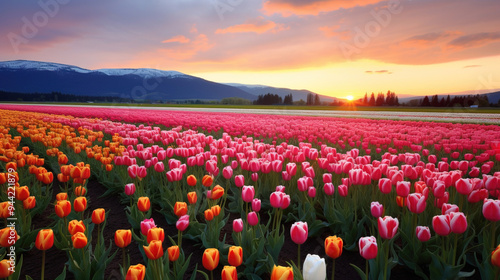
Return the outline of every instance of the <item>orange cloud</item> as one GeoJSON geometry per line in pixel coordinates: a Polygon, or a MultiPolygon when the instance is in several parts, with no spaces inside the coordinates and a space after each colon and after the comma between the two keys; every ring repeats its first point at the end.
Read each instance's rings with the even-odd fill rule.
{"type": "Polygon", "coordinates": [[[388,70],[378,70],[374,71],[368,70],[370,71],[365,71],[365,73],[370,74],[391,74],[393,73],[388,70]]]}
{"type": "Polygon", "coordinates": [[[337,25],[332,27],[325,26],[319,27],[320,28],[318,29],[324,33],[326,37],[337,37],[341,39],[342,40],[350,40],[352,36],[351,37],[351,33],[349,30],[345,30],[339,31],[340,27],[341,26],[337,25]]]}
{"type": "Polygon", "coordinates": [[[193,58],[197,53],[210,50],[215,44],[211,43],[206,35],[200,33],[195,39],[191,40],[187,43],[180,45],[172,46],[166,49],[160,49],[159,52],[167,57],[171,59],[178,60],[185,60],[193,58]]]}
{"type": "Polygon", "coordinates": [[[317,15],[320,13],[333,11],[342,8],[349,9],[358,6],[364,6],[381,2],[383,0],[313,0],[309,1],[299,0],[269,0],[263,3],[263,12],[268,15],[271,15],[277,13],[283,16],[288,17],[292,15],[317,15]]]}
{"type": "Polygon", "coordinates": [[[402,41],[400,45],[407,47],[417,47],[421,48],[432,47],[436,46],[437,43],[441,42],[445,39],[459,35],[463,33],[456,31],[442,31],[440,32],[432,32],[413,36],[402,41]]]}
{"type": "Polygon", "coordinates": [[[259,34],[265,33],[270,31],[273,32],[278,32],[285,29],[283,25],[277,24],[273,21],[267,20],[262,17],[257,17],[259,18],[249,20],[245,23],[228,27],[224,29],[217,29],[215,33],[217,34],[236,33],[247,33],[251,32],[259,34]]]}
{"type": "Polygon", "coordinates": [[[486,45],[496,41],[500,41],[500,32],[485,32],[481,33],[476,33],[462,36],[451,41],[447,45],[448,47],[453,48],[463,49],[467,48],[478,47],[486,45]]]}
{"type": "Polygon", "coordinates": [[[190,42],[190,39],[182,35],[178,35],[166,40],[162,41],[162,43],[171,43],[175,42],[185,44],[190,42]]]}

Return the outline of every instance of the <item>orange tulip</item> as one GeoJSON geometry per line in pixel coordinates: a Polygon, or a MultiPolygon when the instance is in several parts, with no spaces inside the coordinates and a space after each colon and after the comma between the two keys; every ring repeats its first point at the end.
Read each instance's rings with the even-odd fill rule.
{"type": "Polygon", "coordinates": [[[28,146],[24,146],[23,148],[22,146],[22,150],[25,154],[29,152],[29,150],[30,150],[28,146]]]}
{"type": "Polygon", "coordinates": [[[105,209],[101,208],[97,208],[99,209],[95,209],[92,213],[92,222],[95,224],[100,224],[104,222],[105,218],[105,209]]]}
{"type": "Polygon", "coordinates": [[[73,205],[75,211],[78,212],[82,212],[86,210],[87,206],[87,201],[86,197],[82,197],[84,196],[75,198],[73,205]]]}
{"type": "Polygon", "coordinates": [[[7,218],[11,216],[11,213],[9,209],[10,203],[11,202],[1,202],[0,205],[0,218],[7,218]]]}
{"type": "Polygon", "coordinates": [[[70,169],[70,173],[69,175],[73,178],[80,178],[81,176],[81,172],[82,172],[80,168],[78,167],[73,167],[70,169]]]}
{"type": "Polygon", "coordinates": [[[400,207],[404,207],[406,205],[405,200],[405,198],[400,196],[397,196],[396,199],[397,205],[400,207]]]}
{"type": "Polygon", "coordinates": [[[196,186],[197,182],[197,180],[195,176],[193,175],[189,175],[186,180],[188,185],[191,186],[196,186]]]}
{"type": "Polygon", "coordinates": [[[3,259],[0,263],[0,278],[5,278],[7,279],[10,275],[14,273],[14,270],[10,268],[12,267],[10,262],[6,259],[3,259]]]}
{"type": "Polygon", "coordinates": [[[107,171],[109,172],[113,170],[113,165],[111,164],[106,164],[106,171],[107,171]]]}
{"type": "Polygon", "coordinates": [[[176,202],[174,206],[174,214],[179,217],[186,215],[188,210],[187,205],[185,202],[176,202]]]}
{"type": "Polygon", "coordinates": [[[136,264],[138,265],[134,265],[130,266],[127,272],[126,276],[126,280],[144,280],[146,272],[146,268],[145,266],[141,264],[136,264]]]}
{"type": "Polygon", "coordinates": [[[53,182],[53,173],[51,172],[46,172],[42,174],[42,179],[41,181],[45,184],[49,184],[53,182]]]}
{"type": "Polygon", "coordinates": [[[210,198],[213,200],[216,200],[220,198],[224,195],[224,190],[221,186],[217,185],[212,189],[210,198]]]}
{"type": "Polygon", "coordinates": [[[0,173],[0,185],[1,185],[7,182],[7,178],[6,173],[0,173]]]}
{"type": "Polygon", "coordinates": [[[28,210],[34,208],[36,205],[36,200],[35,196],[29,196],[28,198],[23,201],[23,208],[28,210]]]}
{"type": "Polygon", "coordinates": [[[204,214],[206,221],[210,221],[213,220],[214,216],[213,211],[210,209],[208,209],[204,211],[204,214]]]}
{"type": "Polygon", "coordinates": [[[150,241],[157,240],[163,242],[165,237],[164,233],[164,229],[159,227],[155,227],[148,230],[147,236],[147,240],[148,244],[152,242],[150,241]]]}
{"type": "Polygon", "coordinates": [[[67,164],[68,160],[67,156],[63,154],[61,155],[59,155],[58,158],[58,163],[61,165],[67,164]]]}
{"type": "Polygon", "coordinates": [[[343,241],[340,237],[334,236],[330,236],[325,239],[325,253],[330,257],[334,259],[335,259],[341,256],[343,249],[343,241]]]}
{"type": "Polygon", "coordinates": [[[44,158],[37,158],[36,161],[36,165],[39,166],[43,166],[44,164],[44,158]]]}
{"type": "Polygon", "coordinates": [[[71,176],[71,174],[72,166],[70,165],[64,165],[60,167],[60,169],[61,173],[65,176],[71,176]]]}
{"type": "Polygon", "coordinates": [[[162,257],[164,253],[163,250],[162,245],[162,241],[158,240],[154,240],[150,242],[148,246],[143,246],[145,252],[147,257],[151,260],[155,260],[162,257]]]}
{"type": "Polygon", "coordinates": [[[137,204],[138,209],[143,212],[147,212],[150,208],[150,201],[149,197],[139,197],[137,204]]]}
{"type": "Polygon", "coordinates": [[[169,261],[174,262],[178,259],[180,255],[180,251],[179,247],[175,245],[176,246],[172,246],[167,249],[168,253],[169,261]]]}
{"type": "Polygon", "coordinates": [[[5,247],[7,247],[14,246],[15,242],[19,239],[19,237],[16,230],[15,229],[10,227],[7,227],[0,230],[0,246],[5,247]],[[10,238],[10,236],[16,236],[16,238],[10,238]]]}
{"type": "Polygon", "coordinates": [[[28,187],[26,186],[22,186],[24,187],[15,188],[15,193],[16,199],[22,201],[29,197],[30,196],[30,192],[28,187]]]}
{"type": "Polygon", "coordinates": [[[58,175],[57,173],[57,178],[59,182],[64,183],[69,181],[70,177],[71,176],[67,176],[61,173],[59,173],[58,175]]]}
{"type": "Polygon", "coordinates": [[[77,233],[78,232],[85,232],[85,228],[86,229],[84,224],[83,221],[82,221],[73,220],[68,223],[68,230],[71,235],[73,235],[77,233]]]}
{"type": "Polygon", "coordinates": [[[202,259],[202,263],[205,269],[212,271],[218,266],[219,262],[219,257],[220,257],[218,249],[213,248],[209,248],[204,251],[204,253],[202,259]]]}
{"type": "Polygon", "coordinates": [[[213,177],[209,175],[205,175],[202,179],[202,185],[206,187],[210,187],[213,183],[213,177]]]}
{"type": "Polygon", "coordinates": [[[491,256],[491,263],[495,266],[500,267],[500,245],[498,245],[496,249],[492,251],[491,256]]]}
{"type": "Polygon", "coordinates": [[[26,160],[23,158],[21,158],[17,160],[17,166],[20,167],[24,167],[26,164],[26,160]]]}
{"type": "Polygon", "coordinates": [[[219,205],[215,205],[211,207],[211,209],[214,215],[214,217],[219,216],[219,215],[221,211],[221,207],[219,205]]]}
{"type": "Polygon", "coordinates": [[[287,267],[279,266],[274,265],[271,276],[270,280],[292,280],[294,279],[293,270],[291,267],[287,267]]]}
{"type": "Polygon", "coordinates": [[[56,199],[57,201],[66,200],[68,199],[68,194],[64,192],[60,192],[62,193],[58,193],[56,196],[56,199]]]}
{"type": "Polygon", "coordinates": [[[221,280],[238,280],[236,267],[232,266],[224,266],[224,267],[221,273],[221,280]]]}
{"type": "Polygon", "coordinates": [[[40,250],[46,250],[50,249],[53,245],[54,241],[54,234],[52,230],[53,229],[43,229],[38,232],[35,243],[36,248],[40,250]]]}
{"type": "Polygon", "coordinates": [[[123,248],[127,247],[131,242],[132,236],[131,230],[117,230],[115,233],[115,238],[114,236],[115,242],[115,243],[118,247],[123,248]]]}
{"type": "Polygon", "coordinates": [[[84,248],[87,244],[87,239],[86,235],[82,232],[78,232],[71,236],[73,246],[75,249],[79,249],[84,248]]]}
{"type": "Polygon", "coordinates": [[[81,186],[76,186],[74,190],[74,194],[77,196],[85,196],[87,192],[87,189],[81,186]]]}
{"type": "Polygon", "coordinates": [[[71,204],[69,201],[65,200],[58,200],[55,206],[55,211],[58,217],[63,218],[69,215],[71,211],[71,204]]]}
{"type": "Polygon", "coordinates": [[[187,194],[188,202],[191,204],[195,204],[197,201],[197,193],[193,191],[194,192],[190,192],[187,194]]]}
{"type": "Polygon", "coordinates": [[[81,173],[81,177],[82,179],[86,179],[90,178],[91,174],[90,169],[90,167],[86,166],[84,168],[83,166],[81,173]]]}
{"type": "Polygon", "coordinates": [[[241,265],[243,260],[243,256],[242,247],[238,246],[232,246],[229,248],[228,259],[228,263],[232,266],[237,267],[241,265]]]}
{"type": "Polygon", "coordinates": [[[8,172],[13,172],[17,170],[17,163],[15,162],[8,162],[5,167],[8,172]]]}

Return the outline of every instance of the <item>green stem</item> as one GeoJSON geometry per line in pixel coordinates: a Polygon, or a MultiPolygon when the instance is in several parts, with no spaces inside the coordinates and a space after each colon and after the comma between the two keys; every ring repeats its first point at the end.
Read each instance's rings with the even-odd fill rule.
{"type": "Polygon", "coordinates": [[[182,246],[182,231],[178,230],[178,244],[180,250],[182,246]]]}
{"type": "Polygon", "coordinates": [[[456,258],[457,246],[458,240],[458,236],[457,234],[453,234],[455,235],[454,238],[454,246],[453,253],[452,266],[455,266],[456,258]]]}
{"type": "Polygon", "coordinates": [[[365,272],[366,280],[370,279],[369,278],[369,260],[366,260],[365,263],[366,263],[365,272]]]}
{"type": "Polygon", "coordinates": [[[333,259],[332,270],[332,275],[331,279],[334,280],[335,276],[335,262],[336,264],[335,259],[333,259]]]}
{"type": "Polygon", "coordinates": [[[98,224],[98,234],[96,248],[100,246],[100,242],[101,228],[101,224],[98,224]]]}
{"type": "Polygon", "coordinates": [[[210,271],[211,276],[211,280],[215,279],[213,277],[213,270],[210,271]]]}
{"type": "Polygon", "coordinates": [[[496,239],[496,222],[492,221],[491,230],[491,245],[489,249],[490,252],[495,249],[496,239]]]}
{"type": "Polygon", "coordinates": [[[383,246],[385,250],[384,263],[385,261],[384,272],[384,278],[382,279],[387,279],[387,269],[388,265],[389,251],[389,245],[390,241],[388,240],[384,240],[384,242],[383,246]]]}
{"type": "Polygon", "coordinates": [[[126,255],[125,248],[122,248],[122,265],[123,275],[125,278],[126,272],[126,255]]]}
{"type": "Polygon", "coordinates": [[[301,270],[301,269],[300,260],[301,262],[300,253],[300,247],[301,247],[299,243],[298,246],[298,259],[297,266],[300,274],[301,270]]]}
{"type": "Polygon", "coordinates": [[[41,276],[41,280],[44,280],[45,266],[45,258],[46,254],[44,249],[43,251],[42,254],[42,261],[41,276]]]}

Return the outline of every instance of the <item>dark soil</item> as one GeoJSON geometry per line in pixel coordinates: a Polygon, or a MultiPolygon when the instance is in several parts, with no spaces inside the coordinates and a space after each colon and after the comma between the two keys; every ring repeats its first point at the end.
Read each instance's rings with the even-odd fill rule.
{"type": "MultiPolygon", "coordinates": [[[[107,190],[104,186],[94,180],[88,184],[88,196],[89,202],[86,216],[90,216],[93,210],[97,208],[104,208],[108,214],[106,226],[104,230],[104,237],[108,245],[110,240],[114,240],[114,234],[117,229],[126,229],[130,228],[125,212],[125,206],[120,204],[120,200],[112,197],[100,197],[107,190]]],[[[358,273],[349,265],[353,263],[364,270],[365,264],[364,259],[360,257],[359,253],[344,250],[343,254],[336,262],[336,279],[359,279],[358,273]]],[[[55,279],[63,270],[65,264],[68,259],[65,252],[53,247],[46,252],[47,256],[45,279],[55,279]]],[[[34,248],[32,250],[23,254],[23,263],[21,279],[25,279],[25,275],[29,275],[34,279],[39,279],[41,271],[42,252],[34,248]]],[[[308,253],[317,254],[326,259],[328,279],[330,279],[332,262],[324,253],[324,238],[330,234],[326,232],[316,238],[309,238],[306,243],[302,245],[301,256],[302,262],[308,253]]],[[[196,246],[188,240],[184,238],[183,249],[187,257],[192,253],[191,264],[188,271],[193,271],[198,263],[198,269],[203,270],[202,261],[203,248],[196,246]]],[[[297,245],[291,241],[288,230],[285,230],[285,244],[280,254],[279,265],[286,265],[286,261],[296,261],[297,255],[297,245]]],[[[120,270],[121,257],[120,252],[106,269],[105,279],[121,279],[120,270]]],[[[403,279],[407,280],[420,279],[404,266],[396,266],[391,272],[391,279],[403,279]]],[[[54,212],[52,205],[47,208],[43,214],[33,219],[33,225],[35,229],[45,227],[54,221],[48,216],[54,212]]],[[[164,228],[166,235],[174,236],[178,233],[174,225],[169,225],[159,212],[154,211],[152,216],[158,226],[164,228]]],[[[145,263],[139,250],[137,243],[133,242],[128,248],[131,264],[145,263]]],[[[226,233],[226,243],[232,244],[231,231],[233,223],[229,222],[222,231],[222,235],[226,233]]],[[[54,202],[58,187],[55,179],[54,186],[54,202]]],[[[214,275],[219,275],[223,265],[219,265],[218,270],[214,271],[214,275]]],[[[74,279],[73,275],[68,272],[66,279],[74,279]]],[[[95,243],[97,230],[94,230],[93,242],[95,243]]],[[[289,229],[292,224],[286,224],[284,229],[289,229]]],[[[168,241],[165,241],[164,248],[168,247],[168,241]]],[[[113,242],[113,251],[117,249],[113,242]]],[[[190,277],[189,272],[185,278],[190,277]]],[[[232,217],[228,220],[232,222],[232,217]]]]}

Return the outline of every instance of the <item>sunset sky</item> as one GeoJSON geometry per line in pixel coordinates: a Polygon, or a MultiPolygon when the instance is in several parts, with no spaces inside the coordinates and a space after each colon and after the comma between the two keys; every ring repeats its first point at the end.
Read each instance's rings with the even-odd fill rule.
{"type": "Polygon", "coordinates": [[[218,82],[257,84],[310,90],[322,94],[344,98],[349,95],[360,97],[366,92],[394,91],[400,95],[424,95],[500,88],[500,0],[393,0],[389,1],[367,0],[152,0],[145,1],[129,0],[42,0],[38,1],[0,1],[0,37],[0,61],[22,59],[55,62],[74,65],[89,69],[108,68],[153,68],[178,71],[218,82]]]}

